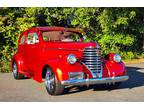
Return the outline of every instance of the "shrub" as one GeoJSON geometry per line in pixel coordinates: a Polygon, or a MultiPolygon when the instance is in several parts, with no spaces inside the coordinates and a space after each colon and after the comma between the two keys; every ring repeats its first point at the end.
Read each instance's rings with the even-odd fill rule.
{"type": "Polygon", "coordinates": [[[133,52],[129,51],[127,52],[122,52],[120,53],[123,59],[126,60],[131,60],[135,58],[135,56],[133,52]]]}
{"type": "Polygon", "coordinates": [[[5,73],[11,72],[10,71],[10,60],[9,62],[6,58],[2,57],[0,60],[0,72],[5,73]]]}

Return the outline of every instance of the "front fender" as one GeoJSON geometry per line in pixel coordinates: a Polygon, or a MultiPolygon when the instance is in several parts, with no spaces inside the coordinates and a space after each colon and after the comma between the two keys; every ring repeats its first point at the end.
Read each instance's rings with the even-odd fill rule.
{"type": "Polygon", "coordinates": [[[59,81],[68,80],[69,78],[69,72],[83,72],[83,70],[82,65],[78,62],[77,62],[74,64],[70,64],[61,60],[58,61],[60,62],[55,62],[49,63],[56,76],[59,81]]]}
{"type": "Polygon", "coordinates": [[[126,74],[126,71],[124,63],[122,62],[117,63],[112,61],[105,61],[103,65],[103,77],[109,77],[122,76],[126,74]]]}
{"type": "Polygon", "coordinates": [[[67,73],[72,72],[82,72],[83,68],[82,70],[82,65],[78,62],[76,62],[76,63],[72,65],[68,63],[62,59],[50,59],[52,60],[44,61],[43,62],[39,68],[38,67],[34,76],[34,80],[38,81],[39,82],[43,82],[42,79],[42,74],[43,70],[45,67],[46,66],[50,67],[56,76],[58,80],[58,81],[62,81],[70,79],[69,78],[69,74],[67,73]]]}

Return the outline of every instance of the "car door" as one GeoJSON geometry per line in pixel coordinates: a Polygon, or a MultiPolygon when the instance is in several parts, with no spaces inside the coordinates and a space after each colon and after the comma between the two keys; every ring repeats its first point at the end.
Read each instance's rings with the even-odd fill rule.
{"type": "Polygon", "coordinates": [[[22,67],[23,67],[21,71],[21,73],[24,73],[24,75],[26,71],[27,73],[27,68],[25,58],[26,58],[25,55],[25,46],[26,48],[25,44],[27,44],[25,42],[27,34],[27,31],[23,32],[20,36],[18,44],[18,52],[20,56],[23,63],[22,67]]]}
{"type": "Polygon", "coordinates": [[[39,38],[38,35],[38,33],[36,32],[28,32],[28,34],[26,38],[26,42],[25,53],[26,51],[25,55],[26,59],[25,57],[26,61],[28,70],[28,72],[32,77],[38,65],[40,54],[41,51],[39,38]]]}

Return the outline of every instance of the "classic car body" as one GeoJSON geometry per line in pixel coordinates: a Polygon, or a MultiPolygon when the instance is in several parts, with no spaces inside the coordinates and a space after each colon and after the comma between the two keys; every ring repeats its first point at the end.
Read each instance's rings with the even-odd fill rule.
{"type": "Polygon", "coordinates": [[[80,30],[60,27],[33,27],[23,32],[20,36],[18,42],[18,49],[17,53],[13,56],[12,61],[12,68],[13,74],[15,79],[20,79],[23,75],[32,78],[37,81],[41,82],[45,81],[46,87],[49,94],[54,95],[61,94],[63,91],[65,86],[70,85],[79,85],[102,84],[112,84],[121,82],[125,81],[129,78],[126,74],[125,66],[121,59],[120,54],[110,53],[102,59],[100,47],[97,42],[83,42],[83,38],[80,30]]]}

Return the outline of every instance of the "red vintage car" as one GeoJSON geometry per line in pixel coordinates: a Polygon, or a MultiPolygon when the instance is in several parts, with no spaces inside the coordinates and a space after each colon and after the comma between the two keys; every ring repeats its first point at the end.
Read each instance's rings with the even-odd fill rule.
{"type": "Polygon", "coordinates": [[[49,94],[53,95],[57,95],[63,93],[65,87],[70,85],[75,86],[98,84],[102,84],[117,85],[124,81],[128,80],[129,77],[126,74],[125,66],[121,59],[120,55],[115,53],[110,53],[102,58],[101,53],[100,47],[97,42],[84,42],[83,36],[80,30],[76,29],[67,28],[61,27],[34,27],[25,31],[20,35],[18,43],[18,49],[17,53],[13,56],[12,61],[12,67],[13,75],[15,79],[19,79],[25,76],[32,78],[39,82],[44,82],[47,90],[49,94]]]}

